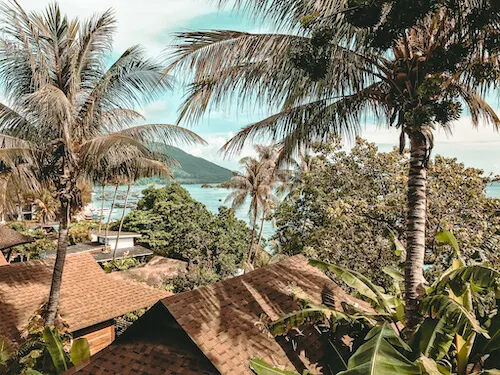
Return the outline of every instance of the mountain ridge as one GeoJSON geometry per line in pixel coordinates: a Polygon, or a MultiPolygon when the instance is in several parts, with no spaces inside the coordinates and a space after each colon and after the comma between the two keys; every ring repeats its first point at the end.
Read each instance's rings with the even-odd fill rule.
{"type": "MultiPolygon", "coordinates": [[[[156,144],[151,147],[153,151],[163,154],[176,160],[180,165],[180,167],[175,166],[171,168],[175,180],[180,183],[189,184],[202,184],[221,183],[229,180],[232,176],[232,171],[226,168],[220,166],[203,158],[192,155],[177,147],[171,146],[165,146],[156,144]]],[[[139,183],[144,185],[155,183],[166,182],[170,179],[155,177],[142,179],[139,183]]]]}

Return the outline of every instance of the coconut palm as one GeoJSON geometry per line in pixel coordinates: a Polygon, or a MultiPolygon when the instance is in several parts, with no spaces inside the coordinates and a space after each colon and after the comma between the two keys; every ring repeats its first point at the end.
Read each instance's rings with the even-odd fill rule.
{"type": "Polygon", "coordinates": [[[232,207],[235,209],[241,207],[250,197],[249,216],[251,222],[252,230],[246,262],[246,266],[251,269],[253,266],[253,262],[255,254],[255,245],[259,246],[262,235],[262,231],[266,215],[272,202],[277,200],[276,196],[273,194],[273,190],[278,183],[275,161],[276,157],[275,148],[260,146],[255,146],[260,158],[246,157],[240,160],[240,164],[243,168],[244,172],[238,172],[230,179],[230,187],[235,190],[229,194],[225,201],[232,201],[232,207]],[[261,229],[258,237],[260,241],[255,244],[257,225],[257,219],[261,214],[261,229]]]}
{"type": "MultiPolygon", "coordinates": [[[[143,158],[138,158],[131,163],[126,163],[123,167],[125,174],[124,178],[127,180],[127,188],[121,216],[116,240],[112,260],[115,261],[115,257],[124,221],[130,192],[132,184],[142,178],[157,176],[166,176],[173,178],[168,165],[164,162],[159,160],[143,158]]],[[[170,160],[170,164],[176,164],[176,161],[170,160]]]]}
{"type": "Polygon", "coordinates": [[[223,30],[181,33],[170,69],[194,71],[190,77],[194,77],[181,113],[181,120],[192,121],[198,119],[209,108],[213,109],[229,101],[241,106],[250,99],[277,113],[243,129],[222,148],[229,154],[239,151],[246,142],[268,140],[283,144],[282,159],[290,158],[298,151],[317,142],[326,142],[333,136],[351,138],[361,132],[361,121],[368,116],[401,130],[400,146],[403,150],[408,138],[411,157],[408,183],[407,252],[405,271],[405,305],[409,333],[418,322],[418,309],[423,281],[423,265],[425,249],[426,191],[426,170],[433,144],[434,130],[438,127],[450,132],[454,120],[460,118],[462,105],[469,110],[473,127],[481,122],[490,123],[499,128],[500,120],[482,96],[498,75],[499,29],[499,3],[493,0],[456,2],[450,1],[422,2],[338,0],[327,1],[305,0],[275,0],[267,1],[245,0],[236,3],[238,7],[273,24],[278,32],[261,34],[223,30]]]}
{"type": "Polygon", "coordinates": [[[109,66],[108,58],[112,50],[112,38],[116,24],[112,12],[108,11],[84,21],[67,18],[55,2],[42,12],[26,12],[16,3],[5,3],[0,6],[0,17],[3,27],[0,39],[0,70],[1,86],[8,101],[0,106],[0,139],[8,137],[16,141],[13,147],[28,144],[35,155],[38,165],[38,179],[53,183],[60,204],[58,248],[47,307],[46,324],[52,325],[57,314],[63,270],[68,242],[68,225],[72,216],[71,207],[80,204],[79,190],[76,186],[80,178],[92,178],[94,169],[99,171],[105,161],[115,159],[132,161],[138,157],[149,157],[151,153],[146,145],[152,141],[168,144],[198,142],[203,141],[192,132],[174,125],[162,124],[134,125],[143,118],[133,109],[154,99],[171,86],[161,65],[154,60],[145,58],[140,46],[131,47],[109,66]]]}

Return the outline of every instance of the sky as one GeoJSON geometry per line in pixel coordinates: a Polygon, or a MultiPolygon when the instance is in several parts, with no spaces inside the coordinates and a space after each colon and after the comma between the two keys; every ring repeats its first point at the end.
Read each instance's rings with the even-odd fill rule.
{"type": "MultiPolygon", "coordinates": [[[[219,29],[227,29],[257,32],[264,32],[267,26],[256,24],[247,17],[232,12],[230,8],[218,9],[216,0],[58,0],[62,10],[71,17],[88,17],[97,12],[102,12],[110,8],[114,10],[118,23],[114,46],[117,56],[128,47],[137,44],[144,46],[151,57],[165,55],[167,47],[175,42],[174,33],[181,31],[219,29]]],[[[489,127],[483,125],[478,129],[473,129],[469,118],[465,112],[463,117],[454,126],[453,136],[449,137],[442,132],[437,132],[434,153],[457,158],[468,166],[472,166],[483,169],[487,173],[500,174],[500,134],[489,127]]],[[[185,151],[231,169],[237,169],[239,157],[253,155],[252,145],[248,145],[237,158],[228,160],[218,153],[219,148],[242,127],[269,115],[264,109],[254,108],[243,111],[228,106],[222,110],[211,111],[197,124],[180,124],[194,130],[208,142],[207,146],[181,147],[185,151]]],[[[183,96],[183,90],[179,80],[175,90],[158,100],[147,105],[142,111],[149,123],[175,123],[183,96]]],[[[363,137],[378,144],[381,150],[388,151],[398,144],[399,136],[398,131],[386,129],[382,124],[367,123],[364,127],[363,137]]],[[[42,0],[18,0],[26,10],[41,10],[50,2],[42,0]]],[[[500,92],[489,98],[490,105],[500,110],[500,92]]]]}

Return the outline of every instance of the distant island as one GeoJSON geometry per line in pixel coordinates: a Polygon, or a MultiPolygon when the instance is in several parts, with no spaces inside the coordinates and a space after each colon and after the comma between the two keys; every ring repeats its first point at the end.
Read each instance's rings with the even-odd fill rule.
{"type": "MultiPolygon", "coordinates": [[[[181,165],[172,167],[173,175],[176,181],[182,184],[218,184],[226,182],[232,178],[232,171],[202,158],[194,156],[176,147],[170,146],[169,147],[156,145],[152,149],[157,152],[162,153],[176,160],[181,165]]],[[[168,182],[169,178],[162,178],[157,177],[153,178],[146,178],[138,181],[138,185],[160,184],[168,182]]]]}

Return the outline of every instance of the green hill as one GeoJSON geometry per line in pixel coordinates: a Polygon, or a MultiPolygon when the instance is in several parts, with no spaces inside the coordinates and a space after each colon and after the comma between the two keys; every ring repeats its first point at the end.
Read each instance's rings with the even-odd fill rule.
{"type": "MultiPolygon", "coordinates": [[[[192,184],[202,184],[219,183],[227,181],[231,178],[232,174],[230,170],[213,163],[202,158],[191,155],[178,148],[171,146],[167,147],[161,146],[163,147],[152,147],[155,151],[163,153],[176,160],[180,165],[180,167],[172,167],[174,177],[179,183],[192,184]]],[[[140,184],[149,184],[153,183],[166,182],[166,179],[152,178],[140,180],[140,184]]]]}

